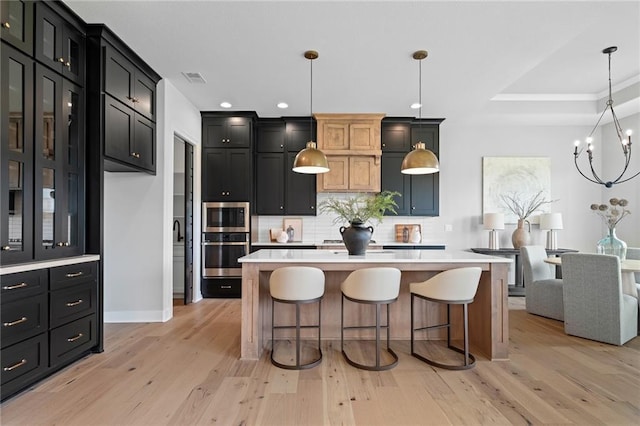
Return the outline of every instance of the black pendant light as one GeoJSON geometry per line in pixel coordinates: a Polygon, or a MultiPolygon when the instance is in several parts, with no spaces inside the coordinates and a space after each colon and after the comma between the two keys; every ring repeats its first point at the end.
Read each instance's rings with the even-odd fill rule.
{"type": "MultiPolygon", "coordinates": [[[[438,159],[432,151],[428,150],[423,142],[419,141],[415,144],[414,150],[408,153],[403,160],[401,167],[401,173],[406,174],[430,174],[439,172],[439,164],[438,159]]],[[[420,50],[413,53],[413,58],[419,62],[419,118],[422,119],[422,73],[421,68],[422,60],[426,58],[428,54],[426,50],[420,50]]]]}
{"type": "Polygon", "coordinates": [[[580,148],[581,141],[575,141],[574,156],[574,163],[579,173],[588,180],[594,183],[603,185],[610,189],[613,185],[628,181],[640,175],[640,171],[629,177],[624,178],[631,160],[631,130],[626,130],[626,136],[623,132],[617,117],[614,111],[613,106],[611,83],[611,54],[617,50],[617,46],[611,46],[601,52],[608,55],[609,72],[608,93],[608,99],[605,107],[596,124],[586,140],[586,144],[580,148]],[[600,177],[594,169],[593,160],[593,154],[594,148],[592,136],[607,111],[610,111],[613,119],[612,123],[615,129],[616,135],[624,156],[624,166],[620,174],[615,178],[611,180],[605,180],[600,177]],[[585,149],[585,145],[588,156],[589,170],[592,177],[587,176],[580,168],[578,164],[578,158],[585,149]]]}
{"type": "Polygon", "coordinates": [[[311,80],[310,89],[310,141],[306,143],[306,147],[297,154],[294,161],[292,170],[297,173],[310,174],[316,174],[325,173],[329,171],[327,159],[323,152],[317,149],[316,142],[312,141],[313,127],[313,60],[317,59],[319,55],[317,51],[308,50],[304,53],[304,57],[310,61],[310,82],[311,80]]]}

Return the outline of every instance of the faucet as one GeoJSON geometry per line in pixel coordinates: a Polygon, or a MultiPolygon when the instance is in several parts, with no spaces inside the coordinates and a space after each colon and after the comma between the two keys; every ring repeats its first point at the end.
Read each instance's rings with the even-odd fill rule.
{"type": "Polygon", "coordinates": [[[177,242],[179,242],[183,240],[184,238],[185,237],[181,236],[180,226],[180,222],[176,219],[173,223],[173,231],[177,230],[176,229],[176,225],[177,225],[178,231],[177,238],[177,242]]]}

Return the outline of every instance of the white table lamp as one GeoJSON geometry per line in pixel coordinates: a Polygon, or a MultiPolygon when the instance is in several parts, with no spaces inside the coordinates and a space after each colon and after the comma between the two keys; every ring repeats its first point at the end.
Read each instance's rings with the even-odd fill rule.
{"type": "Polygon", "coordinates": [[[499,250],[499,239],[498,235],[497,230],[502,230],[505,228],[504,221],[504,213],[485,213],[483,219],[484,225],[484,229],[490,230],[489,239],[489,249],[494,250],[499,250]]]}
{"type": "Polygon", "coordinates": [[[548,230],[547,237],[546,245],[546,249],[555,250],[558,248],[557,243],[557,234],[556,230],[560,230],[563,229],[562,214],[560,213],[547,213],[540,215],[540,230],[548,230]]]}

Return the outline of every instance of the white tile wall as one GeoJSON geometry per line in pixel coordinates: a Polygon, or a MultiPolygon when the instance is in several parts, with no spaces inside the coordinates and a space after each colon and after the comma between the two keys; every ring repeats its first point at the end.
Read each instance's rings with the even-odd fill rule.
{"type": "MultiPolygon", "coordinates": [[[[386,216],[380,224],[373,223],[374,233],[372,238],[378,242],[395,242],[395,224],[420,224],[422,229],[422,244],[446,244],[443,221],[440,217],[386,216]]],[[[348,224],[333,223],[333,216],[318,213],[316,217],[308,216],[303,217],[302,241],[308,243],[319,243],[326,239],[340,240],[341,236],[339,230],[340,226],[348,226],[348,224]]],[[[252,222],[254,229],[253,236],[254,242],[269,242],[269,228],[282,228],[284,216],[257,216],[252,222]],[[257,237],[255,232],[257,228],[257,237]]],[[[347,197],[355,195],[350,193],[341,194],[331,193],[319,193],[317,197],[317,205],[329,197],[347,197]]]]}

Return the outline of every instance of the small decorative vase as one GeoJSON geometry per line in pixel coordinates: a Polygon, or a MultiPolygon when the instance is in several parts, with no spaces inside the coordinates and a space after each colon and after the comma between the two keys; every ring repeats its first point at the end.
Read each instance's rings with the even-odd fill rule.
{"type": "Polygon", "coordinates": [[[512,244],[515,249],[520,249],[520,247],[528,245],[531,243],[530,224],[529,220],[523,219],[519,219],[517,227],[514,231],[512,235],[512,244]],[[525,222],[528,225],[528,229],[525,229],[524,226],[525,222]]]}
{"type": "Polygon", "coordinates": [[[627,245],[625,242],[617,238],[615,231],[615,227],[610,227],[608,233],[608,235],[601,239],[597,244],[597,254],[606,254],[618,256],[621,261],[626,260],[627,245]]]}
{"type": "Polygon", "coordinates": [[[364,255],[373,234],[373,227],[369,226],[366,228],[362,222],[352,221],[349,227],[340,226],[340,231],[345,245],[350,255],[364,255]]]}

